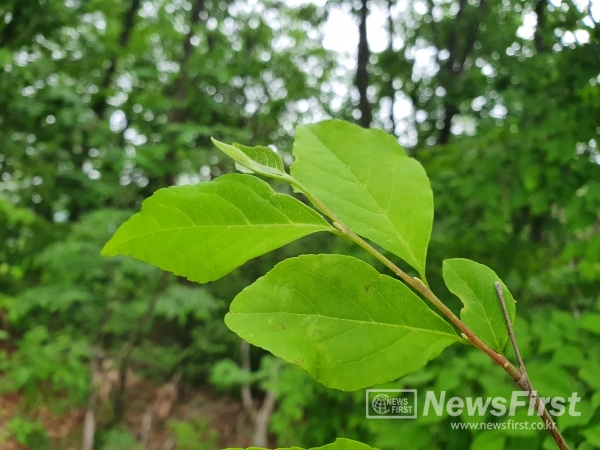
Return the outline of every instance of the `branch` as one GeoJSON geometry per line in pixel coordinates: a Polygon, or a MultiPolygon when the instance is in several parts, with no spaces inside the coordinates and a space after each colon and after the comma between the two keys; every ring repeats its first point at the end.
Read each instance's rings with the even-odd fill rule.
{"type": "Polygon", "coordinates": [[[464,338],[487,355],[506,372],[521,389],[529,394],[530,398],[534,401],[537,409],[546,425],[547,429],[561,450],[568,450],[568,447],[546,409],[535,392],[532,388],[528,378],[523,378],[523,373],[508,361],[505,356],[497,353],[486,344],[469,328],[430,290],[428,286],[419,279],[411,277],[349,228],[330,210],[316,197],[307,190],[303,185],[290,176],[288,180],[307,196],[310,201],[317,209],[332,220],[335,227],[340,233],[361,247],[391,270],[401,279],[422,295],[431,303],[462,332],[464,338]]]}
{"type": "Polygon", "coordinates": [[[504,318],[507,326],[509,337],[513,347],[519,366],[521,373],[526,376],[525,366],[518,347],[510,319],[505,300],[503,294],[502,290],[502,286],[500,282],[495,282],[495,287],[500,303],[503,313],[504,318]]]}
{"type": "Polygon", "coordinates": [[[264,448],[268,446],[267,437],[267,430],[269,421],[274,408],[276,395],[276,390],[270,389],[267,393],[259,411],[256,417],[254,432],[252,439],[252,446],[264,448]]]}
{"type": "Polygon", "coordinates": [[[546,428],[552,436],[559,449],[564,450],[568,450],[568,447],[556,425],[552,418],[546,409],[544,403],[540,399],[533,387],[526,371],[524,362],[521,356],[510,319],[505,300],[503,295],[501,283],[495,281],[495,287],[500,303],[507,328],[510,340],[518,362],[521,376],[516,383],[521,389],[527,393],[530,399],[535,404],[537,412],[541,416],[546,428]]]}
{"type": "MultiPolygon", "coordinates": [[[[274,386],[268,390],[260,408],[256,416],[254,429],[254,433],[252,439],[252,445],[258,447],[268,447],[267,437],[268,424],[271,416],[274,409],[276,397],[276,390],[274,386]]],[[[273,380],[273,385],[276,384],[277,375],[280,369],[280,365],[278,364],[274,367],[273,380]]]]}

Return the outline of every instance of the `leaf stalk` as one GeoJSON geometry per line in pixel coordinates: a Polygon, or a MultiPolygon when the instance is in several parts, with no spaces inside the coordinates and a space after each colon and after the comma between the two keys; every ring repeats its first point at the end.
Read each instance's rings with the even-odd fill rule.
{"type": "Polygon", "coordinates": [[[424,282],[410,276],[370,244],[363,239],[347,226],[312,193],[293,177],[289,176],[286,180],[303,192],[309,200],[319,211],[332,220],[335,227],[340,233],[358,245],[387,267],[397,276],[428,300],[453,324],[459,329],[466,340],[486,354],[508,374],[519,388],[526,392],[535,405],[537,411],[541,413],[541,418],[552,437],[560,450],[570,450],[552,418],[534,389],[524,369],[524,365],[517,348],[505,303],[504,304],[505,317],[509,331],[521,370],[516,368],[505,356],[496,352],[486,344],[438,298],[424,282]]]}

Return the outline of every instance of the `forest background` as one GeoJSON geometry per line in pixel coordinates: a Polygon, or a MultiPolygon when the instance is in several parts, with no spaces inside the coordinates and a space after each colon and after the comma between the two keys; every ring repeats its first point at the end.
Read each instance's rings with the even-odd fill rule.
{"type": "MultiPolygon", "coordinates": [[[[332,117],[386,130],[426,167],[435,195],[435,223],[429,255],[430,283],[455,312],[461,307],[442,284],[441,261],[447,257],[466,257],[490,265],[507,284],[519,302],[515,330],[534,385],[548,397],[580,392],[582,416],[560,418],[558,424],[573,449],[600,448],[600,65],[600,2],[577,0],[343,0],[320,2],[255,0],[4,0],[0,5],[0,403],[0,449],[76,449],[93,430],[94,449],[213,449],[264,441],[272,446],[319,446],[338,437],[356,438],[381,449],[552,449],[547,433],[529,430],[451,431],[450,421],[473,421],[473,417],[428,417],[405,421],[365,420],[363,391],[347,393],[326,389],[301,370],[239,340],[222,322],[231,300],[240,291],[284,258],[306,252],[349,252],[387,271],[364,253],[333,237],[317,234],[253,260],[217,282],[197,286],[127,257],[105,258],[98,253],[119,224],[140,208],[141,201],[163,186],[202,183],[236,168],[211,145],[210,138],[252,145],[271,145],[290,166],[294,127],[332,117]]],[[[514,387],[483,355],[455,345],[421,370],[385,386],[449,392],[448,396],[506,396],[514,387]]]]}

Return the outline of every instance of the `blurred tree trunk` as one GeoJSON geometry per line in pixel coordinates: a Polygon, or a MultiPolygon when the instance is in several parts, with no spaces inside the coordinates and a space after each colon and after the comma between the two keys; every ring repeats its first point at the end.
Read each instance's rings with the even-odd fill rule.
{"type": "Polygon", "coordinates": [[[537,18],[537,23],[534,34],[534,42],[537,53],[541,53],[547,50],[544,37],[545,23],[546,19],[545,12],[547,5],[547,0],[538,0],[536,4],[535,11],[537,18]]]}
{"type": "Polygon", "coordinates": [[[128,373],[130,366],[131,356],[135,348],[151,326],[153,322],[153,315],[159,298],[166,288],[169,280],[169,274],[166,272],[162,272],[152,296],[149,300],[147,308],[143,315],[139,319],[137,325],[132,329],[128,340],[121,349],[118,359],[119,361],[119,382],[113,405],[113,417],[111,421],[113,425],[120,423],[123,419],[126,410],[125,399],[125,395],[128,373]]]}
{"type": "Polygon", "coordinates": [[[361,0],[361,6],[359,14],[360,18],[359,27],[359,38],[357,59],[356,84],[359,94],[359,108],[361,115],[359,124],[368,129],[372,121],[372,113],[370,104],[367,96],[367,92],[369,85],[369,76],[367,68],[369,61],[370,53],[367,36],[367,30],[368,0],[361,0]]]}
{"type": "MultiPolygon", "coordinates": [[[[393,0],[388,0],[387,8],[388,10],[388,24],[387,22],[389,39],[388,42],[388,53],[391,55],[393,52],[393,44],[395,31],[394,26],[392,12],[392,8],[394,3],[393,0]]],[[[395,90],[393,86],[393,82],[394,78],[390,76],[388,89],[389,88],[390,93],[390,109],[391,133],[396,137],[396,130],[395,111],[394,113],[395,105],[395,90]]]]}
{"type": "Polygon", "coordinates": [[[443,121],[443,125],[438,138],[438,144],[447,144],[451,135],[452,119],[459,111],[458,107],[461,101],[454,88],[465,67],[465,62],[472,52],[475,44],[479,37],[480,25],[483,21],[487,8],[487,0],[480,0],[478,8],[473,14],[467,14],[468,0],[460,0],[458,11],[454,20],[456,24],[448,40],[447,45],[449,56],[445,63],[440,65],[440,80],[447,93],[444,104],[445,115],[443,121]]]}
{"type": "MultiPolygon", "coordinates": [[[[103,118],[106,112],[107,106],[107,90],[110,86],[115,73],[118,57],[118,53],[111,56],[109,63],[110,64],[100,84],[98,94],[92,103],[92,109],[99,118],[103,118]]],[[[142,0],[131,0],[130,6],[123,18],[123,27],[119,38],[118,45],[120,49],[124,49],[128,46],[135,24],[135,16],[139,9],[142,0]]]]}
{"type": "MultiPolygon", "coordinates": [[[[186,87],[188,79],[188,74],[187,69],[193,50],[192,39],[195,34],[195,27],[200,21],[200,14],[205,8],[205,0],[196,0],[191,8],[189,24],[189,30],[184,40],[181,55],[179,62],[179,75],[171,86],[170,93],[176,103],[169,113],[169,123],[182,123],[186,121],[187,117],[186,101],[187,93],[186,87]]],[[[168,165],[160,187],[175,185],[177,154],[176,148],[171,148],[165,156],[165,160],[168,165]]],[[[173,136],[170,141],[173,142],[176,138],[173,136]]]]}

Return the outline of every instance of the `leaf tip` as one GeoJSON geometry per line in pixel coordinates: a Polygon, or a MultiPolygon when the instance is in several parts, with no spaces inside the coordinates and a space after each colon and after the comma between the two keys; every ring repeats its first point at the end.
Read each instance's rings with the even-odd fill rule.
{"type": "Polygon", "coordinates": [[[100,253],[103,256],[109,257],[116,256],[118,253],[112,239],[111,239],[104,245],[100,253]]]}

